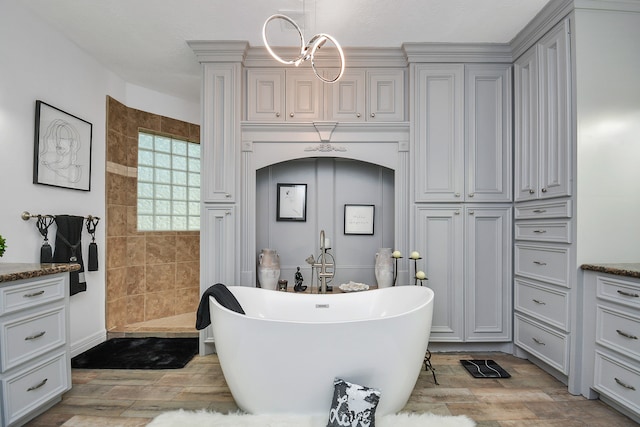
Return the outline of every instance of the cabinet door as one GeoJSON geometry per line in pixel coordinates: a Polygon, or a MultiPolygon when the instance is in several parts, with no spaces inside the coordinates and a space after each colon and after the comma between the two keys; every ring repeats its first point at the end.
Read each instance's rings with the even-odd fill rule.
{"type": "Polygon", "coordinates": [[[284,104],[285,74],[285,70],[257,70],[249,69],[247,72],[247,120],[252,121],[283,121],[285,112],[284,104]]]}
{"type": "Polygon", "coordinates": [[[401,121],[405,120],[404,113],[404,76],[405,72],[402,68],[395,70],[371,70],[367,72],[367,92],[368,96],[367,111],[367,121],[401,121]]]}
{"type": "Polygon", "coordinates": [[[569,20],[564,20],[552,30],[539,42],[538,55],[539,67],[540,139],[539,156],[539,198],[546,198],[570,195],[572,170],[571,149],[570,80],[569,20]]]}
{"type": "Polygon", "coordinates": [[[346,70],[342,77],[335,83],[325,85],[327,91],[326,95],[327,111],[327,120],[361,122],[365,121],[365,70],[346,70]]]}
{"type": "Polygon", "coordinates": [[[514,198],[516,202],[537,199],[538,177],[538,78],[537,47],[533,46],[524,55],[517,59],[514,65],[514,120],[515,151],[514,198]]]}
{"type": "Polygon", "coordinates": [[[240,143],[241,93],[241,70],[239,64],[230,64],[206,63],[204,67],[203,111],[207,113],[203,116],[202,151],[202,201],[207,202],[234,201],[236,197],[236,173],[240,165],[239,148],[240,143]]]}
{"type": "MultiPolygon", "coordinates": [[[[201,294],[210,286],[216,283],[235,284],[235,263],[237,258],[236,254],[235,223],[235,208],[231,205],[226,206],[220,205],[205,205],[202,210],[201,231],[202,246],[201,255],[200,288],[201,294]]],[[[204,342],[213,344],[213,331],[210,325],[202,331],[204,335],[204,342]]]]}
{"type": "Polygon", "coordinates": [[[317,78],[312,70],[303,69],[305,70],[286,70],[286,121],[306,121],[321,120],[323,117],[323,92],[322,81],[317,78]]]}
{"type": "Polygon", "coordinates": [[[512,336],[511,325],[512,302],[511,279],[511,250],[512,210],[510,206],[476,206],[468,205],[465,209],[465,236],[466,240],[465,269],[465,341],[486,342],[510,341],[512,336]]]}
{"type": "Polygon", "coordinates": [[[511,144],[511,66],[504,64],[466,66],[465,102],[466,120],[465,149],[466,177],[466,186],[465,197],[466,201],[508,202],[512,200],[511,189],[511,144]]]}
{"type": "Polygon", "coordinates": [[[414,117],[415,141],[414,174],[416,178],[416,201],[453,202],[463,201],[464,181],[464,112],[463,108],[464,96],[463,90],[464,65],[425,64],[416,66],[414,78],[415,87],[411,90],[415,93],[414,117]]]}
{"type": "MultiPolygon", "coordinates": [[[[426,206],[417,208],[417,249],[422,255],[422,259],[417,261],[417,269],[425,271],[428,279],[426,285],[433,289],[435,296],[431,335],[431,342],[462,342],[464,333],[463,283],[464,277],[463,235],[463,207],[447,205],[442,206],[426,206]]],[[[415,275],[414,266],[410,264],[410,275],[415,275]]]]}

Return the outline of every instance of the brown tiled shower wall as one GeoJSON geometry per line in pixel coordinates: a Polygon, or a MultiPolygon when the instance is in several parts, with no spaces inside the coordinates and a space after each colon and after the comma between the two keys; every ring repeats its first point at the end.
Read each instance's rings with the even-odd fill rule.
{"type": "Polygon", "coordinates": [[[137,160],[138,130],[145,130],[199,143],[200,126],[130,108],[112,98],[107,96],[107,175],[106,179],[107,235],[106,262],[107,266],[106,295],[106,323],[108,332],[119,332],[128,324],[156,319],[191,312],[195,313],[199,299],[199,232],[137,232],[137,160]]]}

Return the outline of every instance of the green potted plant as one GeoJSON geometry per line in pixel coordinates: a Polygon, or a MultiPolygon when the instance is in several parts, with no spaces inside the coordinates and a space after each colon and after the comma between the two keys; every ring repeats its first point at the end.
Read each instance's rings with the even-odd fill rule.
{"type": "Polygon", "coordinates": [[[6,240],[0,234],[0,257],[2,257],[6,249],[6,240]]]}

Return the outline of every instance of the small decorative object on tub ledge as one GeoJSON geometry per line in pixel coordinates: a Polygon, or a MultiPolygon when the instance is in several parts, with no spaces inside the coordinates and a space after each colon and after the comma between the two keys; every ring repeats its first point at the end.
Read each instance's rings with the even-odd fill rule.
{"type": "MultiPolygon", "coordinates": [[[[295,274],[294,287],[294,291],[297,292],[303,292],[307,289],[307,285],[303,285],[303,277],[300,271],[300,267],[298,266],[295,274]]],[[[285,289],[286,291],[286,286],[285,289]]]]}
{"type": "Polygon", "coordinates": [[[414,260],[414,285],[418,285],[418,280],[420,280],[420,284],[422,287],[423,283],[423,280],[427,280],[426,275],[423,271],[418,271],[417,266],[417,261],[423,258],[420,255],[418,251],[413,251],[412,253],[411,251],[410,259],[414,260]]]}
{"type": "Polygon", "coordinates": [[[341,284],[338,288],[343,292],[351,292],[364,291],[369,289],[369,285],[363,283],[359,283],[351,281],[349,283],[341,284]]]}

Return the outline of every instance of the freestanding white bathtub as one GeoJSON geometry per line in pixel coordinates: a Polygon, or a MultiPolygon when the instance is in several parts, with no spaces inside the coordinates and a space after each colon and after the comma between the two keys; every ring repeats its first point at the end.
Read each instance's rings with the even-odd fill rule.
{"type": "Polygon", "coordinates": [[[334,378],[341,378],[350,382],[382,390],[376,414],[383,415],[400,411],[405,405],[414,387],[424,360],[430,334],[434,295],[431,289],[420,286],[400,286],[354,293],[322,294],[298,294],[247,287],[229,286],[230,290],[239,301],[246,315],[240,314],[222,307],[210,296],[210,311],[216,349],[224,376],[237,405],[246,412],[256,414],[279,413],[310,414],[327,414],[331,406],[334,378]]]}

